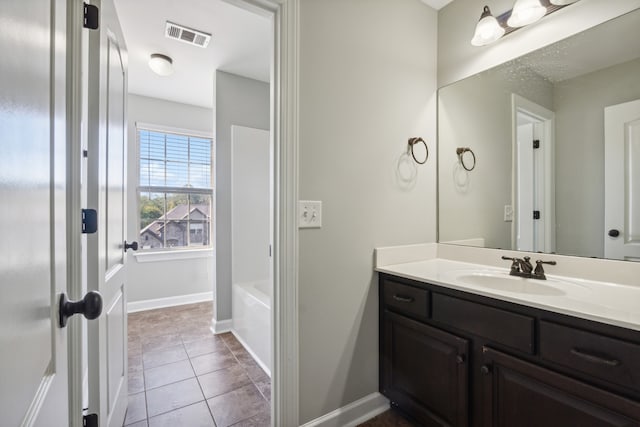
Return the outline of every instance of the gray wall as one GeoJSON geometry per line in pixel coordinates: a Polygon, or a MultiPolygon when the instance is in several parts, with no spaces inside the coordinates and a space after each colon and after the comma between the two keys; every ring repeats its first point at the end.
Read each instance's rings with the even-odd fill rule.
{"type": "Polygon", "coordinates": [[[270,130],[270,88],[268,83],[242,77],[217,70],[215,78],[216,162],[215,182],[216,206],[215,220],[216,262],[216,285],[214,303],[214,318],[218,321],[231,319],[232,310],[231,277],[232,268],[231,249],[231,125],[237,125],[267,130],[270,130]]]}
{"type": "MultiPolygon", "coordinates": [[[[596,0],[580,1],[550,16],[535,24],[520,30],[491,45],[483,47],[475,47],[470,44],[474,29],[480,17],[485,0],[455,0],[438,13],[438,83],[440,87],[487,69],[557,41],[640,7],[640,0],[596,0]]],[[[514,5],[514,0],[493,0],[489,5],[494,15],[497,16],[511,9],[514,5]]]]}
{"type": "Polygon", "coordinates": [[[300,12],[301,26],[300,53],[300,199],[323,201],[323,228],[299,230],[299,252],[300,424],[341,407],[378,390],[378,288],[373,266],[373,249],[380,246],[431,242],[435,240],[436,118],[436,12],[417,0],[302,0],[300,12]],[[421,136],[429,142],[431,156],[426,164],[418,167],[416,180],[406,184],[398,180],[396,167],[399,157],[406,152],[408,137],[421,136]]]}
{"type": "Polygon", "coordinates": [[[587,256],[604,256],[604,123],[604,107],[640,99],[640,59],[629,62],[558,83],[554,87],[554,109],[556,113],[556,188],[557,252],[587,256]]]}
{"type": "MultiPolygon", "coordinates": [[[[139,182],[138,144],[136,138],[136,122],[167,126],[202,132],[213,133],[213,110],[205,108],[142,96],[128,94],[128,213],[127,240],[138,240],[138,195],[137,190],[139,182]]],[[[128,251],[128,301],[132,302],[208,292],[213,292],[213,250],[209,258],[167,260],[141,263],[128,251]]]]}
{"type": "Polygon", "coordinates": [[[504,222],[504,205],[512,205],[512,92],[549,109],[553,108],[553,89],[551,83],[526,68],[518,69],[517,78],[513,78],[513,67],[506,66],[484,72],[441,89],[439,93],[439,208],[440,212],[439,235],[440,242],[484,237],[486,247],[497,248],[511,248],[511,222],[504,222]],[[469,147],[476,153],[477,167],[469,173],[460,168],[456,151],[456,147],[469,147]],[[456,185],[456,182],[466,182],[466,186],[456,185]]]}

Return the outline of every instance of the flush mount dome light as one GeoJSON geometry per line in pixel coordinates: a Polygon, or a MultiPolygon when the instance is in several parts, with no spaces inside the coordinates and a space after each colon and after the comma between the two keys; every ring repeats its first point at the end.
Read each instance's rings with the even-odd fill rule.
{"type": "Polygon", "coordinates": [[[545,15],[547,11],[546,7],[542,6],[539,0],[516,0],[511,15],[506,24],[513,28],[517,28],[531,24],[541,19],[545,15]]]}
{"type": "Polygon", "coordinates": [[[168,76],[173,74],[173,63],[172,59],[168,56],[161,54],[155,53],[151,55],[149,61],[149,67],[157,74],[161,76],[168,76]]]}
{"type": "Polygon", "coordinates": [[[505,34],[505,29],[499,24],[497,20],[492,14],[488,6],[484,6],[482,15],[476,27],[474,36],[471,42],[472,46],[483,46],[494,42],[501,38],[505,34]]]}
{"type": "Polygon", "coordinates": [[[554,5],[562,6],[571,4],[576,2],[579,0],[550,0],[550,3],[554,5]]]}

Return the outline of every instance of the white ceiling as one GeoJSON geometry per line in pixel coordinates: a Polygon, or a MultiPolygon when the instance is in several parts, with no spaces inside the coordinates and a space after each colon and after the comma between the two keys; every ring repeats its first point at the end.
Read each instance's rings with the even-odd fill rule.
{"type": "Polygon", "coordinates": [[[129,92],[178,102],[212,108],[214,95],[213,78],[216,69],[259,80],[268,82],[270,74],[271,25],[269,19],[247,11],[219,0],[114,0],[129,53],[129,92]],[[207,49],[198,47],[164,37],[165,24],[167,20],[213,35],[207,49]],[[161,77],[152,72],[148,66],[148,60],[151,53],[160,53],[172,57],[174,66],[174,75],[161,77]]]}
{"type": "Polygon", "coordinates": [[[454,0],[422,0],[423,2],[424,3],[436,10],[439,10],[445,6],[453,1],[454,0]]]}
{"type": "Polygon", "coordinates": [[[525,66],[553,83],[557,83],[612,66],[640,58],[640,43],[634,42],[640,39],[640,11],[634,11],[563,40],[519,58],[512,62],[525,66]]]}

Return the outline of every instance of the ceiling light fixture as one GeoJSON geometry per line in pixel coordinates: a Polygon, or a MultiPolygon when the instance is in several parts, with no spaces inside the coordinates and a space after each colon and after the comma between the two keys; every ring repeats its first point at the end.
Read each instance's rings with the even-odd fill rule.
{"type": "Polygon", "coordinates": [[[542,5],[539,0],[516,0],[512,10],[511,15],[507,21],[508,25],[513,28],[522,27],[533,23],[541,19],[547,12],[547,8],[542,5]]]}
{"type": "Polygon", "coordinates": [[[531,24],[539,20],[545,16],[553,13],[571,4],[575,3],[580,0],[516,0],[512,9],[496,17],[491,14],[488,6],[484,6],[481,17],[476,27],[473,39],[471,40],[471,44],[475,46],[484,46],[492,43],[524,26],[531,24]]]}
{"type": "Polygon", "coordinates": [[[483,46],[494,42],[501,38],[505,34],[505,29],[501,27],[496,18],[492,15],[488,6],[484,6],[480,19],[476,27],[473,39],[472,38],[471,44],[475,46],[483,46]]]}
{"type": "Polygon", "coordinates": [[[150,68],[157,74],[161,76],[168,76],[174,73],[173,66],[173,60],[169,56],[157,53],[155,53],[150,55],[150,58],[148,63],[150,68]]]}

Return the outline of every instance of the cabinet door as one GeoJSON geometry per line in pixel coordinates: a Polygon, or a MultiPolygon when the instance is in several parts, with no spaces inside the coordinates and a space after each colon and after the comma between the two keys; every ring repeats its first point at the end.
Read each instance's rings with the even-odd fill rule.
{"type": "Polygon", "coordinates": [[[482,374],[484,427],[499,426],[538,427],[561,426],[598,427],[617,426],[640,426],[640,403],[613,394],[570,378],[488,348],[484,348],[482,374]]]}
{"type": "Polygon", "coordinates": [[[382,373],[381,378],[381,392],[405,411],[427,426],[466,426],[468,422],[468,370],[467,366],[468,344],[466,340],[426,325],[387,311],[384,315],[384,331],[381,358],[382,373]]]}

